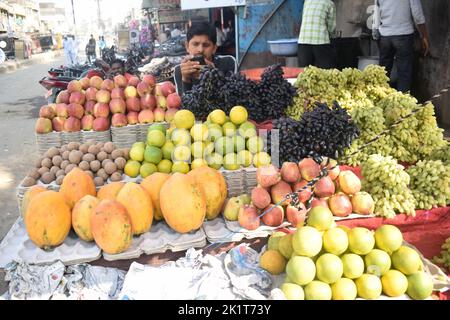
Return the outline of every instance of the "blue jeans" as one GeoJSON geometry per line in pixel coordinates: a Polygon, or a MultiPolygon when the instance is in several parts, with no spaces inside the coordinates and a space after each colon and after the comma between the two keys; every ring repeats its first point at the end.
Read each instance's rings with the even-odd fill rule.
{"type": "Polygon", "coordinates": [[[398,76],[397,85],[397,90],[404,92],[409,91],[411,86],[413,73],[413,64],[414,42],[414,33],[409,35],[393,36],[381,36],[379,45],[380,55],[380,65],[385,67],[389,77],[394,63],[394,58],[396,59],[398,76]]]}

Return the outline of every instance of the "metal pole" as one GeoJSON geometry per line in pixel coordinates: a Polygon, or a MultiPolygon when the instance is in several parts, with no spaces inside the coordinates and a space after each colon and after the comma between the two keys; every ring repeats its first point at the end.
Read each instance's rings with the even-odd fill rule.
{"type": "Polygon", "coordinates": [[[236,59],[238,66],[238,70],[240,65],[239,56],[239,13],[238,8],[239,7],[235,6],[235,42],[236,50],[235,48],[236,54],[236,59]]]}
{"type": "Polygon", "coordinates": [[[101,24],[101,19],[100,4],[100,0],[97,0],[98,20],[98,29],[100,30],[102,29],[101,24]]]}
{"type": "Polygon", "coordinates": [[[73,16],[73,20],[74,28],[76,31],[76,22],[75,13],[74,6],[74,2],[75,1],[71,0],[72,10],[73,16]]]}

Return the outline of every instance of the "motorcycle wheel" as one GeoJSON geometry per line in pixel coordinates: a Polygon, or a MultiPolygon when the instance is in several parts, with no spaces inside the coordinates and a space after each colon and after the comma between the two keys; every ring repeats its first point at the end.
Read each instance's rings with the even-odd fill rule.
{"type": "Polygon", "coordinates": [[[50,96],[47,98],[47,102],[48,104],[52,104],[56,102],[56,99],[58,95],[63,89],[61,88],[51,88],[52,92],[50,96]]]}

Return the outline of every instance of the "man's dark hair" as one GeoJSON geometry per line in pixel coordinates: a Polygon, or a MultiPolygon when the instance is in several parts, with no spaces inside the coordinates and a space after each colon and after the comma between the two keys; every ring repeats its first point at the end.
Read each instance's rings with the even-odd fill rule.
{"type": "Polygon", "coordinates": [[[119,64],[123,67],[121,68],[125,68],[125,64],[123,60],[121,59],[116,59],[112,61],[111,66],[114,64],[119,64]]]}
{"type": "Polygon", "coordinates": [[[207,35],[213,44],[216,44],[217,39],[217,35],[215,27],[211,26],[209,23],[205,22],[197,22],[192,24],[187,33],[187,40],[188,42],[195,36],[207,35]]]}

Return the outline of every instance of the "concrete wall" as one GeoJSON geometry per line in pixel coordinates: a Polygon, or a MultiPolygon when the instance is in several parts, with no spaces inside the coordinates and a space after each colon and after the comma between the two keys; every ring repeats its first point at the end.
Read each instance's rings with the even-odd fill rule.
{"type": "Polygon", "coordinates": [[[418,71],[416,75],[416,81],[418,92],[426,94],[426,93],[433,94],[444,86],[445,82],[450,80],[450,2],[447,0],[435,0],[433,1],[422,1],[430,38],[431,49],[430,50],[430,56],[426,58],[418,57],[417,61],[418,71]],[[420,89],[427,86],[427,90],[420,89]]]}
{"type": "MultiPolygon", "coordinates": [[[[418,51],[415,62],[414,85],[412,93],[422,101],[425,101],[450,84],[450,1],[446,0],[440,0],[426,1],[422,0],[423,7],[431,42],[430,56],[426,58],[421,57],[418,51]]],[[[439,122],[442,127],[450,128],[450,94],[446,94],[441,99],[434,101],[439,122]]]]}

